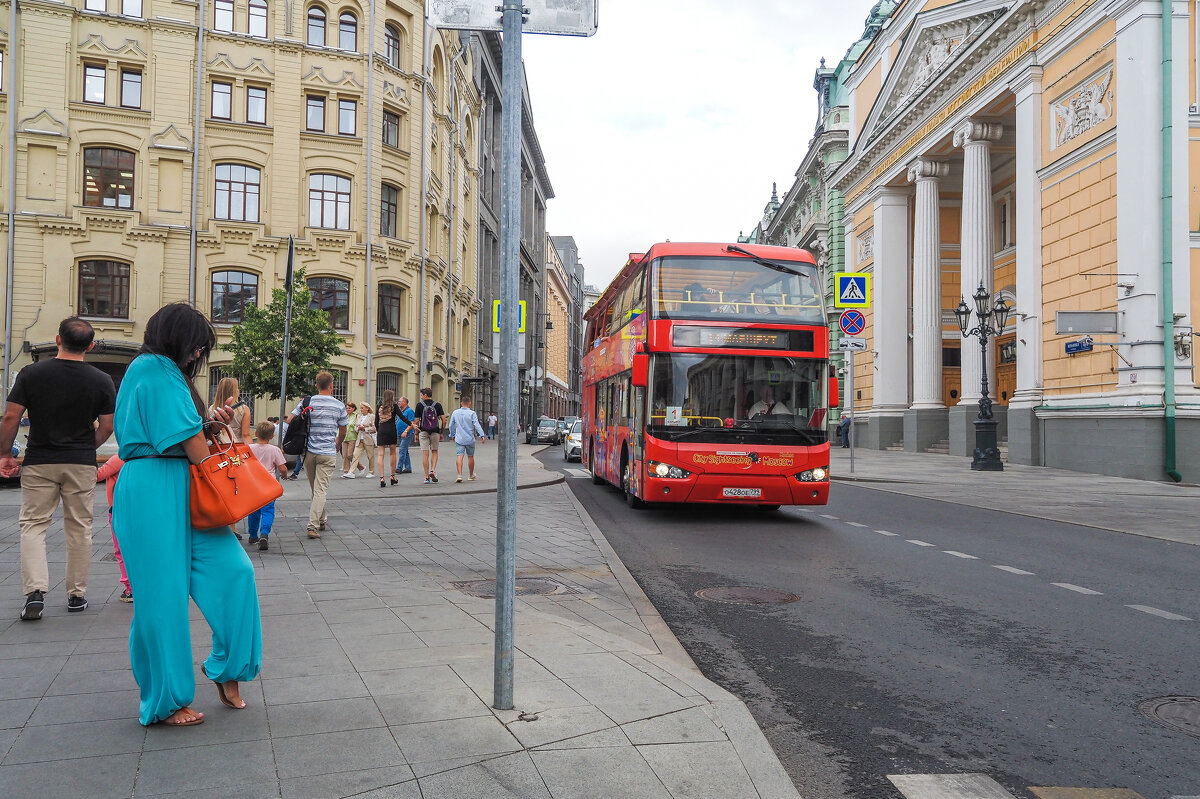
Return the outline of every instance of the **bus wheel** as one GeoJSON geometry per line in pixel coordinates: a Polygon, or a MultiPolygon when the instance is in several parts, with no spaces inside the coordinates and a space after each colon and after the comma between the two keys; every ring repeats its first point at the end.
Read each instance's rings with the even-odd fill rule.
{"type": "Polygon", "coordinates": [[[645,508],[645,502],[634,494],[630,486],[631,467],[627,462],[623,465],[622,472],[622,488],[626,503],[630,508],[637,509],[645,508]]]}
{"type": "Polygon", "coordinates": [[[591,478],[591,483],[594,485],[600,485],[605,482],[603,478],[597,474],[596,467],[595,449],[593,445],[591,452],[590,462],[591,478]]]}

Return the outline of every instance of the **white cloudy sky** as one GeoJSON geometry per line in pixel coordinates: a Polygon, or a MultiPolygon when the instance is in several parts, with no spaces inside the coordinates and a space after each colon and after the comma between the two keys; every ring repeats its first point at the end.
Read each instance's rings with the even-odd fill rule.
{"type": "Polygon", "coordinates": [[[599,32],[592,38],[525,35],[522,42],[536,128],[556,195],[549,203],[547,226],[551,235],[572,235],[578,243],[588,282],[603,289],[632,253],[663,240],[732,241],[740,230],[752,230],[770,196],[772,180],[778,182],[780,197],[789,188],[815,128],[817,99],[811,83],[821,56],[833,66],[861,33],[872,0],[624,0],[599,0],[599,32]]]}

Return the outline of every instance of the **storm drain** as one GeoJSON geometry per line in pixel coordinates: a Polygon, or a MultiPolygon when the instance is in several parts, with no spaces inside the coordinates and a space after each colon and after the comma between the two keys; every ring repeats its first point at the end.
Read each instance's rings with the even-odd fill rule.
{"type": "Polygon", "coordinates": [[[1200,737],[1200,697],[1171,696],[1147,700],[1139,705],[1139,712],[1148,718],[1164,726],[1195,736],[1200,737]]]}
{"type": "MultiPolygon", "coordinates": [[[[546,578],[519,578],[515,580],[514,591],[515,595],[555,595],[579,593],[578,590],[546,578]]],[[[482,598],[494,598],[496,594],[496,580],[478,580],[476,581],[463,581],[451,583],[457,589],[469,595],[482,598]]]]}
{"type": "Polygon", "coordinates": [[[699,598],[729,604],[762,605],[784,604],[800,600],[800,596],[790,593],[766,588],[735,586],[705,588],[695,592],[695,596],[699,598]]]}

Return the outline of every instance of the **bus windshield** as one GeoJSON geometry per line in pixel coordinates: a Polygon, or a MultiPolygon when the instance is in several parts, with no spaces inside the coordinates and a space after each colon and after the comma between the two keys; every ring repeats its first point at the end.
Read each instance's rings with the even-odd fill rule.
{"type": "Polygon", "coordinates": [[[747,356],[696,354],[657,354],[652,357],[646,434],[662,439],[693,442],[795,445],[810,446],[827,442],[822,384],[823,361],[780,356],[747,356]]]}
{"type": "Polygon", "coordinates": [[[779,262],[797,275],[777,271],[746,257],[665,256],[656,260],[652,267],[651,305],[657,318],[825,324],[816,267],[801,261],[779,262]]]}

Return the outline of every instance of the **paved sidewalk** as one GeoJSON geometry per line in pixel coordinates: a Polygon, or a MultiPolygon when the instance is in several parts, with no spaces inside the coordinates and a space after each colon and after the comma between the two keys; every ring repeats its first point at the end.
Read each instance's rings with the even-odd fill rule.
{"type": "MultiPolygon", "coordinates": [[[[304,538],[308,485],[289,483],[268,552],[253,551],[263,612],[264,668],[260,679],[242,687],[250,707],[240,712],[221,707],[214,689],[199,673],[195,706],[206,713],[206,723],[193,729],[143,728],[135,721],[137,696],[125,648],[131,606],[120,604],[100,494],[88,612],[67,615],[61,580],[52,587],[42,622],[19,623],[19,537],[12,489],[0,494],[0,597],[6,597],[0,631],[0,795],[110,797],[423,797],[639,797],[790,797],[798,795],[743,703],[701,676],[565,485],[534,485],[548,478],[524,448],[518,504],[518,578],[546,580],[555,593],[517,597],[515,710],[492,710],[494,601],[473,596],[457,583],[494,577],[495,494],[460,494],[489,487],[483,478],[475,483],[442,483],[382,488],[365,480],[335,480],[329,508],[330,528],[319,541],[304,538]]],[[[64,556],[60,523],[48,537],[53,579],[61,579],[64,556]]],[[[207,625],[195,610],[191,622],[197,662],[206,654],[207,625]]]]}
{"type": "Polygon", "coordinates": [[[832,447],[831,469],[834,481],[854,482],[862,487],[980,507],[1190,544],[1200,545],[1200,524],[1197,520],[1200,507],[1200,486],[1138,480],[1006,463],[1004,472],[977,472],[970,469],[971,458],[946,455],[855,449],[855,472],[850,472],[849,448],[832,447]]]}

